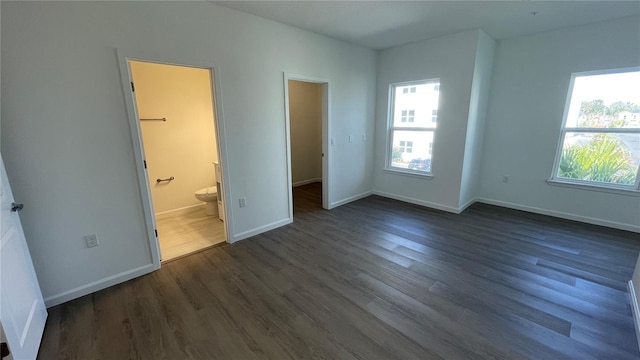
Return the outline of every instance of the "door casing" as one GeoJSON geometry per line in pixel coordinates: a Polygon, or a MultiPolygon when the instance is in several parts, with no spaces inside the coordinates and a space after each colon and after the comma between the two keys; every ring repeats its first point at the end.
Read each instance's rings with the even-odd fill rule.
{"type": "MultiPolygon", "coordinates": [[[[231,192],[231,183],[228,178],[227,164],[228,164],[226,140],[224,125],[220,84],[220,72],[219,67],[208,63],[195,63],[178,59],[163,57],[159,60],[157,55],[145,54],[139,51],[127,51],[116,49],[120,70],[123,90],[127,111],[136,166],[137,175],[145,221],[151,258],[155,271],[161,267],[161,259],[159,243],[156,233],[157,228],[145,162],[144,150],[138,112],[136,104],[134,92],[131,85],[133,81],[129,61],[137,61],[188,67],[205,69],[210,71],[211,88],[214,113],[214,127],[217,141],[218,161],[221,166],[223,199],[229,199],[231,192]]],[[[230,240],[233,227],[233,210],[228,206],[224,206],[224,225],[226,242],[230,240]]]]}
{"type": "Polygon", "coordinates": [[[286,134],[287,175],[287,183],[289,194],[289,218],[293,220],[293,205],[292,182],[291,159],[291,141],[290,122],[289,99],[289,80],[321,84],[322,86],[322,189],[322,207],[327,210],[331,209],[330,202],[331,185],[329,172],[331,155],[329,143],[330,139],[330,116],[331,112],[330,103],[331,88],[329,79],[318,77],[284,72],[284,79],[285,120],[286,134]]]}

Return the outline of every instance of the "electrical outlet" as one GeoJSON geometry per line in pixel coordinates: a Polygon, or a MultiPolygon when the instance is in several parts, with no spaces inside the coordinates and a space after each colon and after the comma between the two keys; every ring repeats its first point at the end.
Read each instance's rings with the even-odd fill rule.
{"type": "Polygon", "coordinates": [[[352,143],[353,139],[352,135],[349,135],[348,138],[348,142],[351,143],[352,143]]]}
{"type": "Polygon", "coordinates": [[[87,247],[89,248],[98,246],[99,244],[97,236],[97,234],[91,234],[89,235],[85,235],[84,237],[86,244],[87,247]]]}
{"type": "Polygon", "coordinates": [[[503,175],[502,180],[503,183],[509,183],[509,175],[503,175]]]}
{"type": "Polygon", "coordinates": [[[242,207],[246,207],[247,205],[247,201],[246,197],[242,197],[240,198],[239,199],[239,205],[242,209],[242,207]]]}
{"type": "Polygon", "coordinates": [[[362,141],[366,141],[366,135],[364,132],[362,135],[362,141]]]}

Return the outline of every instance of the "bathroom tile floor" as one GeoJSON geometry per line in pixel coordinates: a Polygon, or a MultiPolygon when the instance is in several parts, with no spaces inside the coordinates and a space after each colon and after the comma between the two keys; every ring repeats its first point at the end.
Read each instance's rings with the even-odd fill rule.
{"type": "Polygon", "coordinates": [[[176,215],[168,217],[160,217],[156,219],[162,260],[164,262],[182,257],[209,247],[225,242],[224,223],[219,219],[217,215],[209,216],[205,214],[204,207],[203,207],[188,213],[176,215]]]}

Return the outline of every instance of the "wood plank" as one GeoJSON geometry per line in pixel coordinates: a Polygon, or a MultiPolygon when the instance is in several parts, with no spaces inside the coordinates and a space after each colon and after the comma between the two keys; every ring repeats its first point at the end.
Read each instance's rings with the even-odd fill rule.
{"type": "Polygon", "coordinates": [[[227,244],[167,263],[154,273],[51,308],[38,359],[460,359],[564,359],[569,358],[636,359],[640,357],[625,287],[640,250],[640,235],[478,203],[458,215],[375,196],[371,196],[328,211],[321,209],[321,184],[312,184],[294,188],[294,223],[231,245],[227,244]]]}

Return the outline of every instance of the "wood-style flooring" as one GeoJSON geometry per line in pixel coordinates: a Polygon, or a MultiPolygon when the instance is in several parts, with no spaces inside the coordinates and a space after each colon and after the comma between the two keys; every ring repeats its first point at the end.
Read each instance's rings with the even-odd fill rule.
{"type": "Polygon", "coordinates": [[[49,309],[49,317],[38,359],[483,359],[638,359],[639,353],[626,289],[640,248],[640,235],[481,204],[475,204],[459,216],[374,196],[327,211],[320,208],[320,185],[314,184],[295,189],[295,223],[234,244],[224,244],[169,263],[153,273],[49,309]]]}

